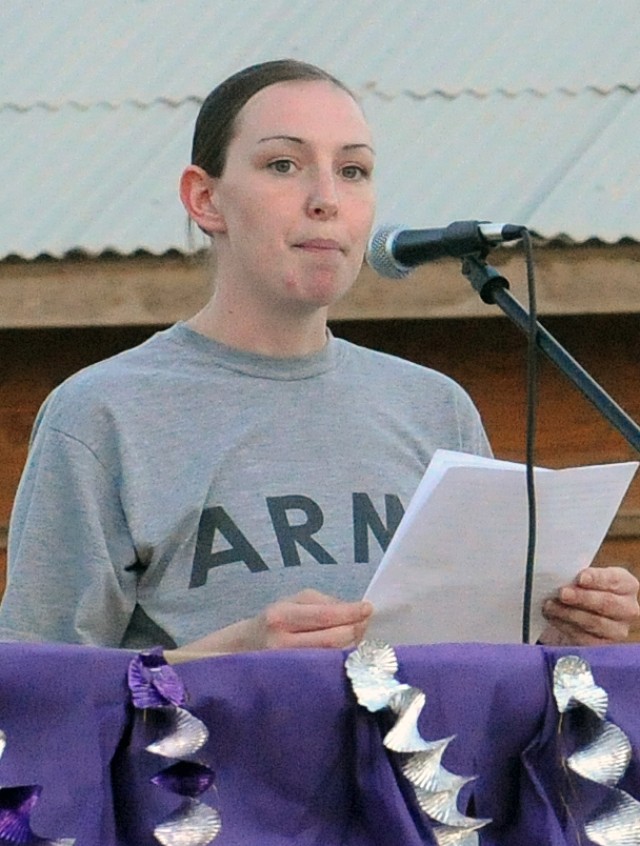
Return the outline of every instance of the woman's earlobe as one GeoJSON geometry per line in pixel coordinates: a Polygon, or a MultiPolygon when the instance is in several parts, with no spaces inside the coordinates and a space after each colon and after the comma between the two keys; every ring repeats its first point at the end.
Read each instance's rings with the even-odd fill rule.
{"type": "Polygon", "coordinates": [[[225,231],[224,219],[218,209],[215,202],[215,179],[208,174],[201,168],[195,165],[189,165],[183,172],[180,179],[180,197],[185,208],[190,217],[204,233],[211,235],[225,231]]]}

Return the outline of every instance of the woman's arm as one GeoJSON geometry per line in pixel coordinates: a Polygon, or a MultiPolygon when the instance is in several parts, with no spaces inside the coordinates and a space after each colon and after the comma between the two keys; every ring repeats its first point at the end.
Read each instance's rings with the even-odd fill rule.
{"type": "Polygon", "coordinates": [[[7,586],[0,610],[0,638],[8,640],[54,641],[119,647],[135,606],[136,576],[128,567],[137,559],[114,480],[91,450],[80,441],[60,431],[42,426],[37,433],[19,487],[10,524],[7,586]]]}

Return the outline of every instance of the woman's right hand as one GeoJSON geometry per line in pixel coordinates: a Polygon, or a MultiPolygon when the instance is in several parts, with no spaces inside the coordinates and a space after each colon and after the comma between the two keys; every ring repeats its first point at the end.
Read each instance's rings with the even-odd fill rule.
{"type": "Polygon", "coordinates": [[[213,654],[271,649],[318,648],[344,648],[355,645],[363,638],[373,607],[368,601],[346,602],[312,589],[306,589],[293,596],[284,598],[268,606],[256,617],[239,621],[176,650],[165,650],[167,661],[174,662],[188,660],[213,654]]]}

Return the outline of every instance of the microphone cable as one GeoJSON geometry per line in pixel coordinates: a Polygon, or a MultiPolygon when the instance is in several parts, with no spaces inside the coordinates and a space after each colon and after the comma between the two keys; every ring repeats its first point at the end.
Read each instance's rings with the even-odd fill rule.
{"type": "Polygon", "coordinates": [[[522,241],[525,253],[528,297],[528,333],[526,379],[526,482],[528,513],[528,536],[523,597],[522,630],[522,642],[528,645],[530,638],[530,626],[537,532],[537,513],[535,487],[535,447],[537,424],[538,392],[538,352],[537,348],[538,334],[535,274],[531,233],[523,228],[522,241]]]}

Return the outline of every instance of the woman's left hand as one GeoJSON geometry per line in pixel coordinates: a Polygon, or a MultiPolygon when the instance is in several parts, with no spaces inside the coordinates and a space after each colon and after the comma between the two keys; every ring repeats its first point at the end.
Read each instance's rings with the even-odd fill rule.
{"type": "Polygon", "coordinates": [[[638,600],[639,581],[626,569],[618,566],[602,567],[589,567],[579,573],[573,583],[560,589],[557,596],[546,601],[543,607],[543,614],[550,624],[541,635],[540,642],[549,645],[568,645],[585,646],[614,644],[625,641],[628,637],[630,626],[640,615],[638,600]]]}

